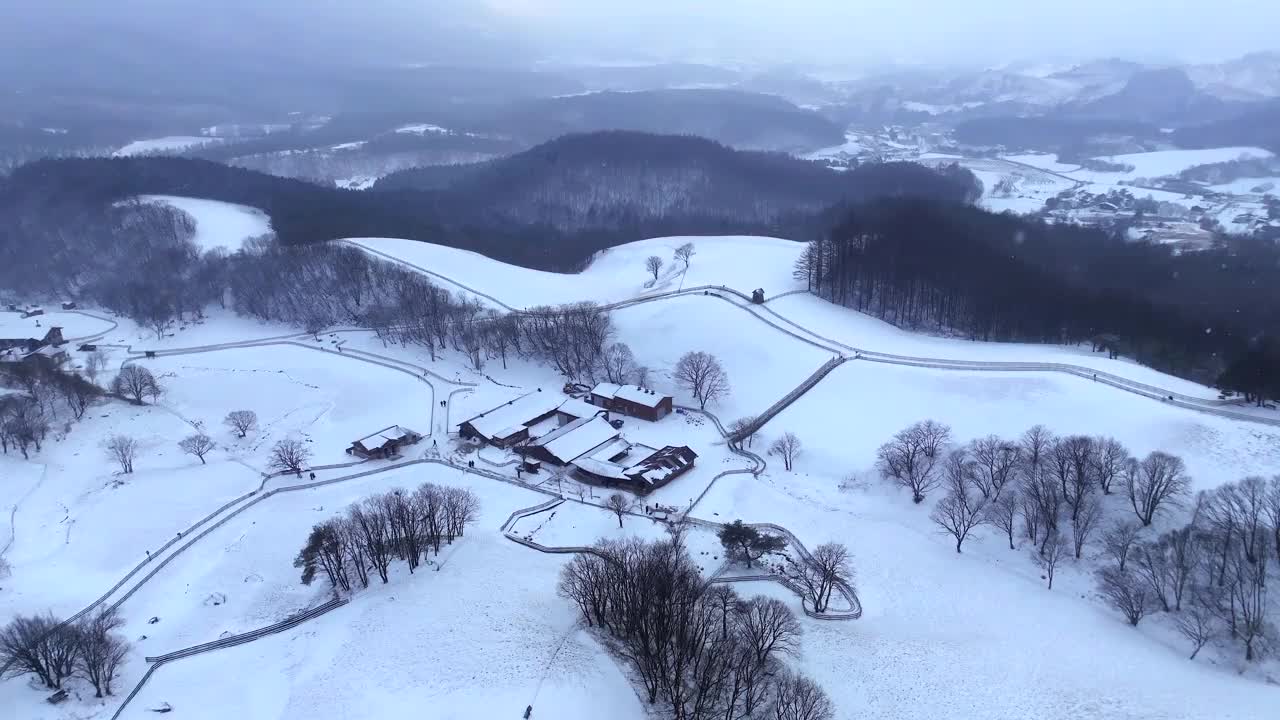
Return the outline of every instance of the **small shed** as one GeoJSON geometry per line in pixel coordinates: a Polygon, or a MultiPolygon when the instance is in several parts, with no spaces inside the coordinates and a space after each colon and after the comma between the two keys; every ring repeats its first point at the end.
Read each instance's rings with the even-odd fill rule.
{"type": "Polygon", "coordinates": [[[419,442],[423,438],[420,434],[398,425],[394,425],[371,434],[352,443],[350,447],[346,449],[346,453],[352,455],[368,459],[383,459],[397,455],[402,447],[419,442]]]}
{"type": "Polygon", "coordinates": [[[762,288],[758,288],[752,291],[752,302],[755,304],[763,304],[765,300],[765,293],[762,288]]]}
{"type": "Polygon", "coordinates": [[[76,310],[78,306],[76,302],[72,301],[63,301],[61,305],[62,310],[76,310]]]}
{"type": "Polygon", "coordinates": [[[43,308],[31,306],[22,311],[22,318],[27,318],[44,315],[44,311],[43,308]]]}

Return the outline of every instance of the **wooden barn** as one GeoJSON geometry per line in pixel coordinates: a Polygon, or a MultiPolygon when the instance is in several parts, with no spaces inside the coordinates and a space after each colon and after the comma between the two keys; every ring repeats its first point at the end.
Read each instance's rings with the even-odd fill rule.
{"type": "Polygon", "coordinates": [[[612,383],[600,383],[591,390],[590,401],[594,406],[633,417],[654,421],[659,420],[673,411],[673,400],[671,396],[645,389],[635,385],[620,385],[612,383]]]}
{"type": "Polygon", "coordinates": [[[351,446],[345,450],[348,454],[367,459],[384,459],[398,455],[401,448],[418,442],[423,438],[420,434],[398,425],[393,425],[353,442],[351,446]]]}
{"type": "Polygon", "coordinates": [[[572,421],[532,441],[525,450],[526,455],[553,465],[563,466],[610,443],[619,437],[619,431],[601,417],[591,416],[572,421]]]}

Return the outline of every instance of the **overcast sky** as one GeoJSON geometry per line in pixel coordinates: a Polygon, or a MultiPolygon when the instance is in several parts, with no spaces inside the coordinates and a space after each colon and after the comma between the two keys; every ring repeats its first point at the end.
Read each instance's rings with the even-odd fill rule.
{"type": "Polygon", "coordinates": [[[1041,58],[1084,58],[1114,56],[1144,60],[1213,61],[1257,50],[1280,49],[1280,3],[1275,0],[723,0],[483,0],[500,16],[516,20],[554,48],[558,42],[568,57],[576,51],[676,55],[691,59],[850,62],[992,63],[1041,58]]]}

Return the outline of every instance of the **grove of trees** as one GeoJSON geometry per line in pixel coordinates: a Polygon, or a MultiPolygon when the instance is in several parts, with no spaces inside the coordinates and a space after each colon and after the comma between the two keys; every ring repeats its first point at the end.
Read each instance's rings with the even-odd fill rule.
{"type": "Polygon", "coordinates": [[[47,614],[16,617],[0,630],[0,665],[7,666],[6,677],[33,675],[48,689],[61,689],[69,678],[79,677],[93,685],[96,697],[113,694],[112,684],[131,646],[117,631],[124,623],[122,618],[113,610],[103,609],[87,615],[75,623],[64,623],[47,614]]]}
{"type": "Polygon", "coordinates": [[[927,420],[903,431],[881,449],[881,473],[887,480],[911,489],[914,499],[941,486],[944,495],[932,507],[931,521],[954,541],[957,553],[975,529],[988,524],[999,531],[1012,551],[1024,540],[1050,589],[1064,560],[1084,561],[1091,547],[1099,564],[1092,570],[1098,595],[1134,626],[1153,613],[1170,614],[1170,622],[1189,642],[1193,659],[1209,642],[1220,641],[1238,644],[1248,662],[1269,651],[1280,638],[1266,586],[1280,566],[1280,478],[1249,477],[1190,497],[1191,483],[1181,458],[1155,450],[1139,460],[1114,438],[1079,435],[1057,436],[1037,425],[1011,441],[991,435],[954,447],[938,442],[932,462],[921,448],[924,426],[933,427],[928,436],[950,439],[950,429],[927,420]],[[1169,525],[1175,509],[1190,515],[1187,523],[1169,525]]]}
{"type": "Polygon", "coordinates": [[[309,586],[321,572],[335,591],[350,592],[356,586],[368,588],[372,572],[384,583],[389,582],[389,571],[393,561],[405,562],[411,575],[430,554],[438,555],[443,544],[450,544],[464,534],[466,527],[477,520],[480,509],[479,499],[469,489],[425,483],[413,491],[397,489],[353,503],[344,514],[315,525],[293,564],[302,571],[301,581],[309,586]]]}
{"type": "Polygon", "coordinates": [[[802,629],[793,612],[780,600],[759,596],[743,600],[729,585],[707,584],[679,540],[648,542],[629,540],[600,542],[590,552],[576,555],[562,570],[557,591],[575,603],[587,624],[600,632],[633,671],[649,704],[663,706],[673,717],[688,720],[771,718],[794,720],[831,720],[834,708],[820,687],[810,680],[793,674],[785,665],[784,658],[797,652],[802,629]]]}

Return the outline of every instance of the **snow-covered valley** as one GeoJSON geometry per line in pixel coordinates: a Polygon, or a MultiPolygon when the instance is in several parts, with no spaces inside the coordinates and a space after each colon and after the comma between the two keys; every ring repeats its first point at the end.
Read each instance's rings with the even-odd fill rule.
{"type": "MultiPolygon", "coordinates": [[[[119,605],[132,651],[121,668],[115,695],[101,700],[76,680],[69,701],[53,706],[26,676],[0,682],[0,705],[30,720],[107,719],[142,718],[168,707],[176,718],[518,717],[531,705],[534,718],[662,717],[646,703],[631,669],[557,592],[557,578],[572,555],[539,552],[512,538],[552,547],[586,547],[602,537],[664,539],[672,520],[694,520],[685,544],[708,579],[725,565],[713,526],[736,519],[782,526],[809,548],[834,540],[851,549],[861,618],[841,621],[810,617],[797,594],[769,581],[738,583],[740,594],[777,596],[796,612],[805,634],[790,664],[816,680],[834,701],[838,718],[1268,718],[1275,713],[1276,660],[1245,663],[1238,643],[1220,636],[1193,661],[1171,613],[1157,613],[1134,629],[1099,597],[1091,577],[1106,555],[1097,539],[1062,564],[1050,590],[1033,558],[1035,543],[1018,534],[1014,551],[996,527],[978,527],[960,555],[928,517],[941,490],[920,504],[879,476],[876,450],[906,425],[928,418],[950,426],[956,446],[993,433],[1012,440],[1035,424],[1058,435],[1113,436],[1138,458],[1162,450],[1182,457],[1197,491],[1280,468],[1280,415],[1218,400],[1218,391],[1080,346],[984,343],[908,332],[811,295],[792,273],[803,246],[790,240],[755,237],[682,237],[643,240],[603,251],[577,276],[537,272],[447,247],[403,239],[357,238],[342,241],[500,312],[593,300],[608,307],[614,335],[648,371],[647,388],[673,397],[677,410],[655,421],[625,416],[619,433],[638,447],[688,446],[698,454],[694,468],[640,498],[624,518],[600,506],[611,491],[588,485],[566,469],[517,474],[515,453],[458,437],[461,424],[533,392],[569,401],[556,368],[516,354],[476,362],[464,351],[385,341],[369,329],[331,326],[311,334],[214,309],[164,335],[92,308],[44,315],[40,328],[63,325],[67,337],[95,344],[108,358],[107,378],[126,365],[147,368],[165,392],[143,406],[105,397],[26,459],[13,449],[0,458],[0,555],[12,569],[0,582],[0,613],[72,614],[104,598],[119,605]],[[329,600],[327,585],[302,585],[294,560],[312,528],[365,496],[426,483],[470,489],[480,501],[475,523],[412,574],[395,565],[389,582],[353,592],[344,606],[260,640],[155,665],[150,658],[265,627],[329,600]],[[705,407],[676,376],[681,357],[692,350],[717,357],[729,379],[728,391],[705,407]],[[743,453],[734,451],[717,425],[761,414],[833,360],[836,367],[764,425],[743,453]],[[398,425],[423,436],[392,459],[359,460],[346,452],[353,440],[398,425]],[[291,438],[311,450],[308,465],[298,474],[272,472],[272,445],[291,438]],[[122,432],[139,441],[137,468],[122,475],[103,452],[104,441],[122,432]],[[787,431],[804,443],[792,470],[764,450],[787,431]],[[179,440],[201,430],[218,444],[205,461],[179,451],[179,440]],[[258,425],[243,438],[222,423],[225,414],[253,409],[258,425]],[[520,511],[558,500],[563,504],[522,516],[520,511]],[[661,516],[640,510],[642,504],[669,507],[661,516]],[[693,255],[673,257],[688,242],[693,255]]],[[[196,218],[198,245],[233,250],[270,228],[265,217],[235,206],[164,197],[196,218]]],[[[1107,523],[1134,515],[1119,492],[1099,499],[1107,523]]],[[[3,335],[34,333],[36,319],[0,312],[3,335]]],[[[1150,535],[1188,520],[1191,498],[1158,520],[1150,535]]],[[[70,363],[83,366],[89,354],[72,346],[70,363]]]]}

